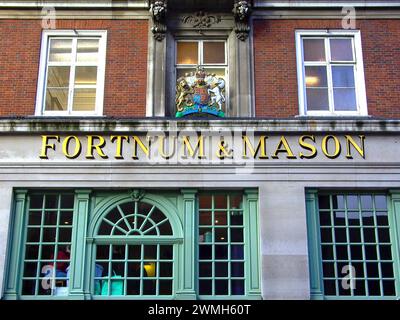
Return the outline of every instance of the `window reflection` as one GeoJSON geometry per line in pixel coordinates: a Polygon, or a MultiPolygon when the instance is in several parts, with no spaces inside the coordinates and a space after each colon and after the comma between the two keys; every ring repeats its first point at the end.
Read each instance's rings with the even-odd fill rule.
{"type": "Polygon", "coordinates": [[[31,205],[28,211],[27,243],[25,247],[24,269],[22,283],[22,295],[43,295],[66,296],[68,293],[68,287],[70,267],[71,244],[74,198],[72,194],[34,194],[29,196],[31,205]]]}
{"type": "Polygon", "coordinates": [[[217,194],[215,195],[199,195],[199,262],[198,266],[199,284],[199,294],[207,296],[232,295],[244,295],[244,247],[243,224],[242,195],[235,195],[217,194]],[[201,226],[206,223],[210,224],[205,227],[201,226]]]}
{"type": "Polygon", "coordinates": [[[341,195],[332,194],[330,195],[320,195],[318,201],[320,205],[319,212],[322,265],[322,269],[324,281],[324,294],[328,296],[370,296],[395,295],[394,284],[393,263],[391,251],[392,249],[387,216],[386,195],[357,194],[341,195]],[[341,285],[342,269],[347,266],[354,267],[357,285],[354,289],[344,290],[341,285]]]}

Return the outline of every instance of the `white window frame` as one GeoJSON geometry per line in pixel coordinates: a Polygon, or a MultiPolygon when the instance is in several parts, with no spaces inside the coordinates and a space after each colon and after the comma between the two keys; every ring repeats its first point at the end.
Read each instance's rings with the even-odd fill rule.
{"type": "MultiPolygon", "coordinates": [[[[299,112],[300,116],[367,116],[368,114],[366,92],[365,83],[364,68],[362,50],[361,35],[359,30],[297,30],[295,34],[296,40],[297,71],[298,83],[299,112]],[[307,111],[306,106],[305,68],[303,45],[303,38],[313,38],[332,38],[336,37],[341,38],[352,38],[353,42],[355,74],[355,83],[357,107],[357,111],[337,111],[333,110],[333,102],[331,96],[333,98],[332,85],[329,85],[329,111],[307,111]]],[[[328,83],[332,81],[332,75],[328,73],[328,83]]],[[[330,65],[330,61],[326,64],[330,65]]],[[[326,45],[325,46],[325,50],[327,50],[326,45]]]]}
{"type": "Polygon", "coordinates": [[[106,57],[107,35],[107,30],[44,30],[42,34],[38,83],[35,112],[35,116],[102,116],[103,114],[104,95],[105,77],[106,57]],[[45,111],[45,105],[47,74],[47,69],[50,38],[65,38],[95,37],[99,38],[99,60],[97,66],[97,81],[96,100],[95,111],[74,111],[70,110],[62,111],[45,111]]]}

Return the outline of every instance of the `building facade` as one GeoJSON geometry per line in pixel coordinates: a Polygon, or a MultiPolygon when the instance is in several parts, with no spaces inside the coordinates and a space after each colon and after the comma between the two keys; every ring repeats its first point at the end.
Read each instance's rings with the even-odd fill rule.
{"type": "Polygon", "coordinates": [[[400,299],[400,112],[397,106],[400,96],[400,1],[257,1],[222,0],[104,1],[0,1],[0,102],[0,280],[1,299],[400,299]]]}

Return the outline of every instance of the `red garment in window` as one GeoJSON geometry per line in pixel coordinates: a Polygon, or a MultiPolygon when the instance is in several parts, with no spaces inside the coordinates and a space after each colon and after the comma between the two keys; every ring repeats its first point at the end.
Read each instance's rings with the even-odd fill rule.
{"type": "MultiPolygon", "coordinates": [[[[56,269],[59,271],[65,272],[69,265],[69,262],[57,262],[56,265],[56,269]]],[[[69,254],[63,251],[58,251],[57,256],[57,260],[69,260],[70,256],[69,254]]],[[[55,258],[54,257],[53,253],[51,259],[55,258]]],[[[53,263],[49,263],[49,265],[53,265],[53,263]]]]}

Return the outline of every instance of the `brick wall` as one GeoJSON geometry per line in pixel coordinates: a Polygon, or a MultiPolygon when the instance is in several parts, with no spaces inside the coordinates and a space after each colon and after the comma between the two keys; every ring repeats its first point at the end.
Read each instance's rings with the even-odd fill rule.
{"type": "MultiPolygon", "coordinates": [[[[298,115],[297,72],[296,68],[295,29],[312,29],[341,28],[341,22],[337,20],[255,20],[254,25],[255,71],[256,93],[256,116],[261,117],[283,118],[298,115]]],[[[58,29],[93,29],[108,30],[107,58],[104,106],[104,114],[108,116],[125,117],[145,117],[146,93],[148,20],[57,20],[58,29]]],[[[0,116],[25,116],[34,114],[41,36],[41,20],[0,20],[0,45],[2,52],[0,63],[0,116]]],[[[369,114],[377,117],[400,118],[400,110],[397,106],[400,95],[400,20],[357,20],[357,27],[361,30],[369,114]]]]}
{"type": "MultiPolygon", "coordinates": [[[[299,115],[295,41],[295,29],[341,29],[341,21],[335,20],[256,20],[254,24],[255,79],[256,91],[256,116],[261,117],[283,118],[299,115]]],[[[400,20],[357,20],[357,28],[361,30],[368,109],[369,115],[388,118],[400,118],[400,109],[398,105],[400,97],[400,20]]]]}
{"type": "MultiPolygon", "coordinates": [[[[104,114],[108,116],[127,117],[145,117],[147,71],[148,25],[148,20],[57,20],[57,29],[81,29],[108,30],[106,73],[104,104],[104,114]]],[[[41,38],[41,20],[0,20],[0,47],[2,52],[0,62],[0,116],[19,116],[34,115],[35,107],[41,38]]]]}

